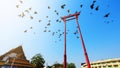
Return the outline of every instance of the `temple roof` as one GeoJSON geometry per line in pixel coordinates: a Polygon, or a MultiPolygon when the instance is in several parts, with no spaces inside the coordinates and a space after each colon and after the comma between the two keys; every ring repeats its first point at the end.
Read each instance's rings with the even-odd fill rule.
{"type": "Polygon", "coordinates": [[[18,46],[18,47],[11,50],[1,56],[0,57],[0,66],[5,66],[3,65],[11,66],[15,66],[20,67],[23,68],[21,67],[29,68],[33,68],[33,65],[29,63],[29,62],[26,58],[24,54],[24,52],[22,48],[22,46],[18,46]]]}
{"type": "Polygon", "coordinates": [[[15,57],[26,60],[26,58],[24,54],[22,46],[18,46],[18,47],[11,50],[4,54],[0,56],[0,61],[2,61],[5,57],[14,55],[15,53],[15,57]]]}

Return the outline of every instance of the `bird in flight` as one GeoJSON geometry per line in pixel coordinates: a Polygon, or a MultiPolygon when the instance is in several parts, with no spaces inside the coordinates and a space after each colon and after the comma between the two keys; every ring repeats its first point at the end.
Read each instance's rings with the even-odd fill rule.
{"type": "Polygon", "coordinates": [[[48,18],[48,16],[45,17],[48,18]]]}
{"type": "Polygon", "coordinates": [[[23,18],[25,16],[24,12],[22,12],[21,17],[23,18]]]}
{"type": "Polygon", "coordinates": [[[58,29],[58,33],[59,32],[62,30],[58,29]]]}
{"type": "Polygon", "coordinates": [[[29,13],[28,9],[27,11],[26,9],[25,12],[29,13]]]}
{"type": "Polygon", "coordinates": [[[29,8],[30,11],[32,8],[29,8]]]}
{"type": "Polygon", "coordinates": [[[80,36],[77,36],[77,40],[79,37],[80,36]]]}
{"type": "Polygon", "coordinates": [[[33,19],[32,15],[31,17],[30,15],[30,19],[33,19]]]}
{"type": "Polygon", "coordinates": [[[65,9],[63,8],[67,5],[65,4],[64,4],[60,6],[62,7],[60,8],[65,9]]]}
{"type": "Polygon", "coordinates": [[[48,20],[48,22],[51,22],[51,20],[48,20]]]}
{"type": "Polygon", "coordinates": [[[94,3],[95,5],[96,0],[94,0],[92,4],[90,6],[91,9],[95,8],[94,7],[94,3]]]}
{"type": "Polygon", "coordinates": [[[45,25],[45,30],[47,28],[45,25]]]}
{"type": "Polygon", "coordinates": [[[50,32],[51,32],[51,30],[47,31],[50,32]]]}
{"type": "Polygon", "coordinates": [[[61,20],[58,22],[61,23],[61,20]]]}
{"type": "Polygon", "coordinates": [[[47,26],[50,26],[50,23],[48,23],[47,26]]]}
{"type": "Polygon", "coordinates": [[[54,12],[57,12],[57,10],[54,10],[54,12]]]}
{"type": "Polygon", "coordinates": [[[90,4],[90,8],[93,9],[94,7],[94,2],[91,6],[90,4]]]}
{"type": "Polygon", "coordinates": [[[23,1],[21,0],[18,1],[22,4],[23,4],[23,1]]]}
{"type": "Polygon", "coordinates": [[[108,16],[109,18],[110,13],[108,13],[103,16],[107,18],[108,16]]]}
{"type": "Polygon", "coordinates": [[[42,31],[44,32],[48,31],[46,30],[42,31]]]}
{"type": "Polygon", "coordinates": [[[52,36],[54,36],[55,32],[54,33],[53,31],[52,36]]]}
{"type": "Polygon", "coordinates": [[[17,8],[19,8],[19,5],[16,5],[17,8]]]}
{"type": "Polygon", "coordinates": [[[95,9],[97,12],[99,10],[99,6],[98,5],[95,9]]]}
{"type": "Polygon", "coordinates": [[[70,11],[71,10],[67,10],[68,14],[70,11]]]}
{"type": "Polygon", "coordinates": [[[97,1],[95,0],[92,2],[95,3],[97,1]]]}
{"type": "Polygon", "coordinates": [[[81,8],[84,6],[81,4],[80,7],[81,8]]]}
{"type": "Polygon", "coordinates": [[[62,35],[63,34],[59,34],[59,38],[58,36],[59,39],[62,35]]]}
{"type": "Polygon", "coordinates": [[[24,33],[28,32],[26,31],[28,30],[24,30],[24,33]]]}
{"type": "Polygon", "coordinates": [[[58,22],[60,20],[58,19],[55,21],[58,22]]]}
{"type": "Polygon", "coordinates": [[[48,6],[48,9],[50,9],[50,6],[48,6]]]}
{"type": "Polygon", "coordinates": [[[31,30],[33,27],[30,27],[31,30]]]}
{"type": "Polygon", "coordinates": [[[36,10],[34,13],[35,14],[37,14],[36,10]]]}
{"type": "Polygon", "coordinates": [[[56,14],[59,15],[58,11],[56,14]]]}
{"type": "Polygon", "coordinates": [[[39,20],[40,23],[42,20],[39,20]]]}

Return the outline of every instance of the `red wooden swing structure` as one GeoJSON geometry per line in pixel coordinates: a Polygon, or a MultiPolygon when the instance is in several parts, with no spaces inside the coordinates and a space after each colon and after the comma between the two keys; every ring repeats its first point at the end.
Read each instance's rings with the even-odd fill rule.
{"type": "Polygon", "coordinates": [[[71,14],[67,16],[66,16],[60,18],[64,21],[64,63],[63,68],[67,68],[67,61],[66,48],[66,21],[67,21],[71,20],[76,19],[76,23],[77,25],[78,31],[80,34],[80,39],[82,42],[82,46],[84,51],[84,55],[86,60],[87,67],[90,68],[91,68],[90,65],[90,64],[87,52],[85,46],[84,41],[82,36],[82,32],[81,32],[79,23],[78,22],[78,17],[80,14],[80,12],[76,12],[75,14],[71,14]]]}

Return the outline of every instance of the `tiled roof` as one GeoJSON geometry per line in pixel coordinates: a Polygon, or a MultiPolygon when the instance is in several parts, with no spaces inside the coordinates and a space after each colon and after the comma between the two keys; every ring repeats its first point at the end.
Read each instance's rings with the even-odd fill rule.
{"type": "MultiPolygon", "coordinates": [[[[12,66],[10,65],[14,66],[21,67],[33,68],[33,64],[32,66],[26,58],[23,51],[22,46],[20,46],[18,47],[13,49],[4,54],[5,55],[0,56],[0,66],[5,66],[3,65],[12,66]],[[16,54],[15,57],[8,57],[12,54],[15,53],[16,54]],[[3,59],[7,56],[8,56],[6,61],[3,61],[3,59]]],[[[14,55],[13,54],[13,56],[14,56],[14,55]]]]}
{"type": "Polygon", "coordinates": [[[20,46],[18,47],[13,49],[4,54],[5,55],[0,56],[0,61],[6,56],[12,53],[16,53],[17,54],[17,58],[25,59],[26,61],[26,58],[23,51],[22,46],[20,46]]]}
{"type": "Polygon", "coordinates": [[[5,63],[6,62],[0,61],[0,65],[4,65],[5,63]]]}

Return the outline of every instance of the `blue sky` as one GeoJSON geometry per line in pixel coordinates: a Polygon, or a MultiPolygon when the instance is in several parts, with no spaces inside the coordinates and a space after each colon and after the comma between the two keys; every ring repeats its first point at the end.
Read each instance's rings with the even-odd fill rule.
{"type": "MultiPolygon", "coordinates": [[[[63,27],[64,25],[63,21],[60,23],[56,22],[56,19],[60,19],[60,17],[68,15],[67,10],[70,9],[70,14],[72,14],[76,12],[77,11],[81,11],[81,13],[79,17],[79,22],[83,36],[84,40],[86,46],[90,61],[95,61],[103,59],[115,58],[119,58],[120,56],[119,52],[120,48],[120,20],[120,9],[119,5],[120,1],[118,0],[96,0],[94,7],[99,6],[99,10],[97,12],[95,9],[91,9],[90,6],[92,4],[93,0],[77,0],[71,1],[73,0],[59,0],[61,1],[53,0],[46,0],[42,1],[40,0],[23,0],[23,3],[20,3],[19,0],[5,0],[0,2],[0,45],[1,43],[0,51],[0,55],[4,54],[7,51],[20,45],[22,45],[25,53],[28,60],[32,58],[35,54],[40,53],[42,54],[49,66],[56,62],[63,63],[63,36],[64,38],[63,34],[60,39],[62,40],[60,42],[58,36],[60,34],[56,33],[53,37],[51,32],[55,32],[59,30],[63,31],[63,27]],[[23,12],[27,9],[30,9],[28,8],[33,8],[28,12],[30,13],[25,13],[25,17],[22,18],[18,16],[19,14],[23,12]],[[47,29],[52,31],[50,32],[43,32],[45,28],[45,27],[48,23],[48,20],[51,20],[51,24],[47,29]],[[65,9],[61,9],[61,5],[64,5],[62,4],[66,4],[65,9]],[[105,18],[104,15],[108,13],[110,13],[109,17],[105,18]],[[60,13],[58,15],[53,11],[56,10],[60,13]],[[80,4],[84,4],[82,8],[80,8],[80,4]],[[36,10],[38,14],[33,14],[36,10]],[[31,21],[30,16],[34,17],[31,21]],[[16,8],[16,5],[19,5],[19,8],[16,8]],[[38,20],[42,20],[39,24],[38,20]],[[48,6],[50,6],[50,9],[48,9],[48,6]],[[24,31],[27,30],[25,34],[24,31]],[[45,17],[48,16],[48,18],[45,17]],[[109,22],[109,23],[106,22],[110,21],[109,22]],[[29,28],[32,27],[32,29],[29,28]]],[[[75,35],[73,33],[77,30],[75,20],[73,20],[67,22],[67,30],[69,30],[68,34],[67,35],[67,61],[75,63],[77,67],[78,68],[80,67],[80,63],[85,62],[85,60],[81,43],[81,40],[77,39],[75,35]]],[[[76,35],[79,36],[79,35],[80,34],[76,35]]]]}

